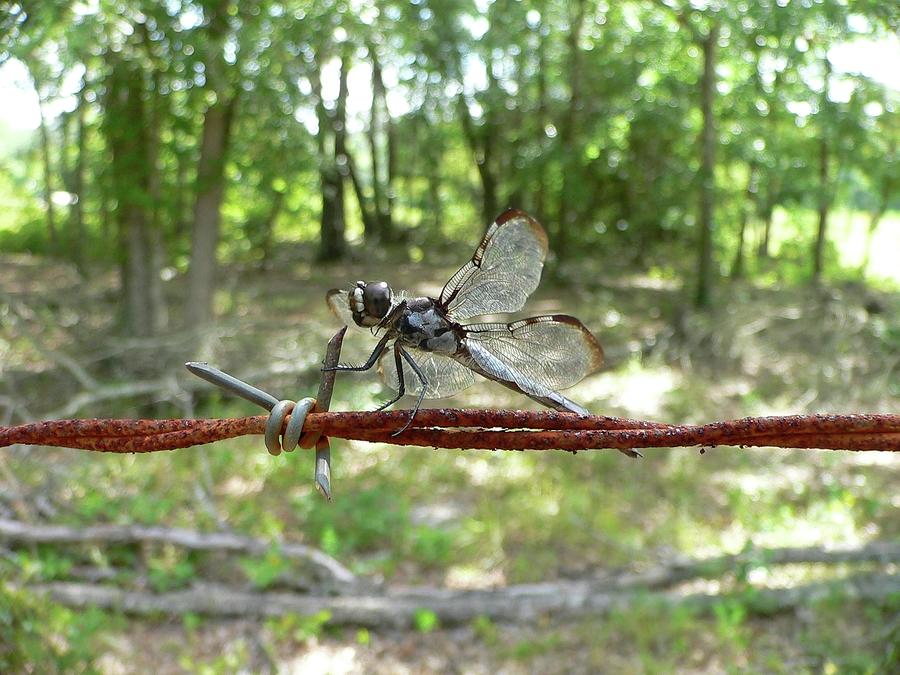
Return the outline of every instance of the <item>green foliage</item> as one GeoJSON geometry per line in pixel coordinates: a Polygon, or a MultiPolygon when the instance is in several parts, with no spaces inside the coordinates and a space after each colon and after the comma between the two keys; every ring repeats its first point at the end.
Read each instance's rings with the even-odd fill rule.
{"type": "Polygon", "coordinates": [[[363,552],[383,549],[389,543],[403,537],[408,525],[407,508],[398,495],[386,488],[379,487],[360,490],[344,495],[333,503],[306,500],[298,506],[309,510],[304,516],[306,524],[306,533],[327,552],[333,555],[340,555],[350,551],[363,552]]]}
{"type": "Polygon", "coordinates": [[[266,621],[266,628],[272,635],[276,641],[284,643],[303,644],[317,638],[322,634],[331,618],[331,613],[325,609],[312,615],[306,616],[293,613],[283,615],[266,621]]]}
{"type": "Polygon", "coordinates": [[[716,603],[713,608],[716,624],[716,630],[720,640],[727,644],[742,646],[746,644],[746,629],[747,609],[745,603],[737,599],[725,599],[716,603]]]}
{"type": "Polygon", "coordinates": [[[544,632],[539,636],[532,639],[519,640],[505,652],[512,658],[523,661],[527,661],[539,656],[550,653],[560,648],[563,642],[561,632],[557,630],[549,630],[544,632]]]}
{"type": "Polygon", "coordinates": [[[95,672],[93,661],[95,636],[102,630],[110,627],[110,623],[102,612],[95,610],[73,611],[56,605],[22,590],[14,588],[4,582],[0,582],[0,671],[7,673],[30,672],[55,673],[72,673],[95,672]]]}
{"type": "Polygon", "coordinates": [[[32,552],[20,551],[15,557],[16,563],[21,574],[25,580],[42,581],[49,581],[66,577],[73,564],[71,559],[51,548],[43,548],[32,552]]]}
{"type": "MultiPolygon", "coordinates": [[[[322,172],[331,161],[343,167],[345,237],[367,242],[366,257],[386,253],[415,260],[449,249],[448,240],[472,240],[501,206],[510,202],[545,218],[555,250],[570,259],[597,250],[608,265],[621,260],[649,270],[658,258],[687,285],[696,268],[674,260],[693,259],[700,219],[696,205],[699,194],[702,44],[715,25],[719,36],[711,108],[715,117],[714,259],[727,275],[741,236],[749,275],[762,275],[773,261],[754,250],[773,213],[815,210],[825,194],[831,207],[849,207],[877,220],[898,203],[897,92],[863,74],[840,71],[839,50],[869,40],[883,49],[893,24],[877,3],[753,4],[585,3],[578,23],[567,2],[513,4],[452,2],[426,8],[365,3],[353,11],[339,3],[301,3],[291,10],[267,2],[246,13],[230,3],[170,8],[100,2],[89,11],[21,9],[17,29],[2,36],[4,52],[24,66],[47,112],[72,93],[72,73],[85,72],[74,111],[45,119],[48,153],[38,131],[23,138],[0,125],[0,158],[11,167],[0,178],[0,250],[44,252],[110,265],[130,258],[121,238],[128,222],[145,221],[161,237],[160,266],[184,272],[191,258],[191,207],[210,180],[201,162],[204,121],[213,101],[224,106],[241,90],[223,140],[225,189],[222,202],[210,207],[223,216],[218,255],[230,263],[269,266],[285,244],[313,244],[337,226],[322,214],[322,172]],[[45,192],[74,194],[81,179],[79,200],[58,199],[54,211],[60,241],[52,252],[45,192]],[[333,157],[337,112],[347,109],[345,158],[333,157]],[[384,93],[360,94],[375,64],[390,77],[384,93]],[[821,93],[827,54],[833,61],[830,97],[821,93]],[[347,95],[336,90],[341,65],[355,85],[347,95]],[[827,172],[819,170],[824,142],[827,172]]],[[[794,283],[809,280],[816,223],[806,219],[796,227],[774,222],[770,234],[785,241],[775,265],[778,279],[794,283]]],[[[844,271],[843,237],[829,233],[827,274],[844,271]]]]}
{"type": "Polygon", "coordinates": [[[162,556],[152,556],[148,562],[148,578],[151,586],[158,592],[163,592],[180,588],[186,585],[195,577],[196,571],[194,564],[187,554],[182,553],[171,547],[166,547],[162,556]]]}
{"type": "Polygon", "coordinates": [[[369,630],[364,628],[362,628],[357,631],[356,636],[356,641],[358,645],[364,646],[368,646],[371,641],[371,636],[369,630]]]}
{"type": "Polygon", "coordinates": [[[284,557],[277,546],[273,545],[263,557],[245,557],[240,560],[240,565],[249,579],[257,588],[266,588],[283,576],[290,568],[290,564],[284,557]]]}
{"type": "Polygon", "coordinates": [[[439,625],[439,621],[436,613],[428,609],[420,608],[415,610],[413,619],[416,630],[422,633],[429,633],[435,630],[439,625]]]}
{"type": "Polygon", "coordinates": [[[418,526],[411,529],[410,536],[412,549],[410,553],[412,558],[424,566],[437,567],[445,567],[449,561],[458,538],[456,533],[447,530],[424,526],[418,526]]]}
{"type": "Polygon", "coordinates": [[[192,612],[188,612],[182,616],[182,622],[187,633],[190,634],[194,633],[203,625],[203,619],[197,614],[192,612]]]}
{"type": "MultiPolygon", "coordinates": [[[[593,651],[597,657],[614,643],[619,642],[630,645],[640,660],[643,670],[650,672],[662,672],[674,669],[688,657],[693,643],[693,635],[698,629],[698,611],[687,605],[673,605],[647,598],[624,610],[614,610],[606,621],[599,626],[589,624],[591,630],[597,629],[597,639],[593,651]]],[[[723,639],[717,645],[724,656],[734,647],[723,639]]]]}
{"type": "Polygon", "coordinates": [[[178,660],[178,665],[183,671],[203,675],[225,675],[239,671],[248,660],[248,648],[244,639],[239,639],[230,642],[213,660],[202,660],[187,652],[182,653],[178,660]]]}
{"type": "Polygon", "coordinates": [[[495,623],[487,616],[478,616],[472,623],[472,629],[476,636],[487,646],[493,648],[497,647],[499,640],[499,630],[495,623]]]}
{"type": "Polygon", "coordinates": [[[883,603],[871,604],[864,609],[861,625],[851,626],[843,617],[847,614],[848,604],[846,598],[834,596],[824,598],[812,606],[815,620],[803,629],[799,638],[809,657],[822,665],[822,672],[871,674],[893,672],[898,664],[897,640],[898,628],[897,616],[900,609],[900,597],[888,598],[883,603]]]}

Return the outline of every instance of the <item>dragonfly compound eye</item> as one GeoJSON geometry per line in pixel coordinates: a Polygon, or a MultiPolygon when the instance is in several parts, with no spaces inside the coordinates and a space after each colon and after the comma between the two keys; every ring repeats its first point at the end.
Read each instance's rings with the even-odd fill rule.
{"type": "Polygon", "coordinates": [[[392,297],[392,291],[389,285],[385,282],[371,282],[366,284],[363,293],[363,299],[366,312],[370,315],[380,319],[385,317],[390,310],[392,297]]]}

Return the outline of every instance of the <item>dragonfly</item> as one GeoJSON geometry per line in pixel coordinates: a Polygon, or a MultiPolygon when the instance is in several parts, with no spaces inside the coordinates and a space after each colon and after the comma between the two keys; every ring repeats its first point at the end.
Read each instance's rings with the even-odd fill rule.
{"type": "Polygon", "coordinates": [[[357,281],[351,289],[331,289],[326,296],[331,310],[346,324],[368,329],[380,339],[368,359],[361,365],[340,364],[328,370],[359,372],[377,368],[385,384],[397,394],[377,409],[390,407],[408,393],[418,396],[410,417],[398,434],[410,426],[424,399],[449,397],[476,383],[476,374],[501,384],[551,409],[588,415],[587,409],[558,392],[574,385],[599,368],[604,356],[602,347],[592,333],[576,318],[565,314],[541,315],[511,322],[462,323],[475,317],[519,312],[539,284],[548,249],[548,238],[540,223],[522,210],[508,209],[490,225],[470,260],[449,279],[438,297],[411,297],[395,292],[386,281],[357,281]]]}

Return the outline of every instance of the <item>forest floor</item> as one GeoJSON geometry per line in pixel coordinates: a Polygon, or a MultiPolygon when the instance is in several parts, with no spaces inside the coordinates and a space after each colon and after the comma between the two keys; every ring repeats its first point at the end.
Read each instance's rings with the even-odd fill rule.
{"type": "MultiPolygon", "coordinates": [[[[678,559],[736,553],[748,547],[845,546],[900,540],[900,458],[874,453],[811,452],[767,449],[647,450],[638,462],[613,452],[563,453],[450,452],[349,443],[334,448],[335,503],[325,504],[311,486],[312,463],[300,453],[271,459],[258,442],[241,439],[194,451],[122,457],[46,448],[19,448],[0,457],[0,516],[78,526],[99,523],[136,523],[237,532],[316,545],[374,584],[467,589],[588,578],[610,570],[637,571],[678,559]]],[[[900,598],[869,604],[832,596],[775,614],[756,611],[745,599],[747,589],[788,588],[811,580],[841,579],[859,566],[795,565],[777,569],[761,564],[690,588],[723,596],[708,610],[640,601],[604,616],[505,623],[482,617],[461,626],[443,626],[424,610],[411,630],[329,626],[327,616],[223,619],[187,614],[179,618],[129,618],[99,610],[73,615],[70,641],[82,640],[102,672],[529,672],[877,672],[898,656],[900,598]]],[[[713,310],[700,314],[685,308],[683,291],[664,275],[599,275],[586,263],[565,269],[570,286],[545,283],[528,304],[528,313],[559,311],[576,315],[599,336],[608,357],[603,369],[566,393],[596,412],[678,423],[756,415],[819,412],[896,412],[900,391],[900,296],[851,283],[822,287],[765,288],[722,282],[713,310]]],[[[319,267],[301,261],[273,272],[234,272],[217,300],[221,320],[202,337],[175,332],[150,340],[122,339],[115,334],[113,274],[81,281],[70,268],[25,256],[4,256],[0,271],[6,317],[0,326],[4,424],[53,417],[152,416],[238,416],[252,413],[248,405],[211,392],[182,370],[186,360],[207,360],[284,398],[313,394],[324,344],[338,327],[322,300],[328,287],[382,275],[397,286],[434,296],[453,268],[364,264],[319,267]]],[[[278,555],[232,557],[184,551],[169,545],[38,547],[8,548],[2,572],[27,583],[66,580],[86,566],[122,572],[125,583],[156,591],[180,589],[201,578],[252,589],[277,589],[302,572],[278,555]]],[[[376,374],[339,377],[332,409],[370,409],[385,396],[376,374]]],[[[535,407],[492,383],[480,383],[439,406],[535,407]]],[[[361,362],[373,344],[371,335],[348,335],[343,360],[361,362]]],[[[177,276],[166,291],[175,306],[183,291],[177,276]]]]}

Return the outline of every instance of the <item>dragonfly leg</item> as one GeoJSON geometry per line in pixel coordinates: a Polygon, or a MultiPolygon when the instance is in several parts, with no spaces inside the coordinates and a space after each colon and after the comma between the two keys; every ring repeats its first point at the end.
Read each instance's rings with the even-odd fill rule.
{"type": "MultiPolygon", "coordinates": [[[[421,388],[418,397],[411,414],[408,420],[404,426],[391,436],[397,436],[408,428],[412,422],[421,405],[426,393],[428,385],[428,381],[424,374],[414,360],[398,343],[395,347],[395,359],[397,352],[408,363],[420,381],[421,388]]],[[[397,367],[398,373],[403,372],[398,358],[397,367]]]]}
{"type": "Polygon", "coordinates": [[[375,411],[381,411],[392,405],[402,398],[405,394],[405,382],[402,365],[401,356],[401,347],[395,342],[394,349],[394,356],[398,380],[397,394],[395,397],[379,406],[375,411]]]}
{"type": "Polygon", "coordinates": [[[362,372],[371,369],[375,364],[385,349],[390,338],[390,334],[386,334],[379,342],[372,353],[364,364],[359,366],[354,366],[343,364],[322,368],[324,372],[333,371],[356,372],[362,372]]]}

